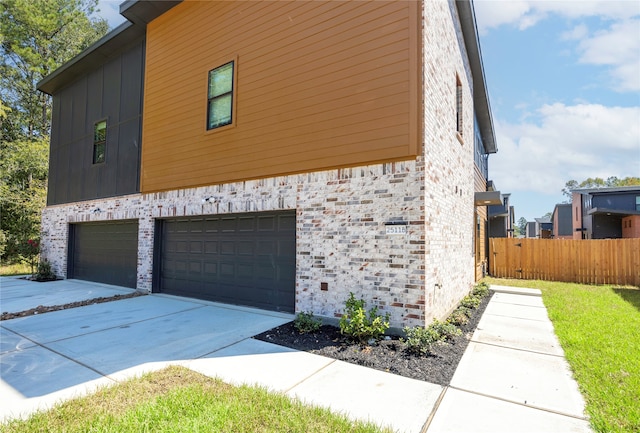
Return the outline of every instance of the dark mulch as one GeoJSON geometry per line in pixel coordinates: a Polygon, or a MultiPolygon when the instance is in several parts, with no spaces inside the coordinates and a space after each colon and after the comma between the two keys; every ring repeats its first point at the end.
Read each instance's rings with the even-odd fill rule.
{"type": "Polygon", "coordinates": [[[108,302],[137,297],[145,295],[144,292],[133,291],[132,293],[123,295],[117,295],[110,297],[100,297],[82,301],[78,301],[62,305],[48,306],[43,306],[41,305],[31,309],[19,312],[12,313],[8,312],[3,312],[0,316],[0,321],[50,312],[83,306],[108,302]]]}
{"type": "Polygon", "coordinates": [[[445,343],[436,345],[429,354],[421,356],[413,354],[407,351],[404,343],[397,336],[388,337],[374,345],[363,345],[349,340],[340,334],[339,328],[324,324],[317,333],[300,334],[294,327],[293,321],[255,336],[256,339],[372,368],[406,377],[438,384],[445,386],[449,384],[464,352],[493,293],[492,291],[482,301],[479,307],[474,311],[467,324],[460,326],[463,334],[445,343]]]}

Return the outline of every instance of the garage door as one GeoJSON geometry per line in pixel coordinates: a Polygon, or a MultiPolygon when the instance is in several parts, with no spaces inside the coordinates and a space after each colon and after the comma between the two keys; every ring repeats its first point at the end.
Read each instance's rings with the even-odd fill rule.
{"type": "Polygon", "coordinates": [[[70,224],[69,243],[68,278],[80,279],[133,288],[136,288],[138,237],[138,221],[119,221],[113,222],[70,224]]]}
{"type": "Polygon", "coordinates": [[[256,213],[194,217],[162,220],[158,229],[160,233],[160,269],[156,269],[160,292],[191,297],[219,302],[250,306],[277,311],[294,312],[295,290],[295,212],[279,212],[275,213],[256,213]]]}

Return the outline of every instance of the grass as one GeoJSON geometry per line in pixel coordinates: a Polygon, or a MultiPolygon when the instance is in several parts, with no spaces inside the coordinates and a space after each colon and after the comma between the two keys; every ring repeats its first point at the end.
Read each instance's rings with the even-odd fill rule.
{"type": "Polygon", "coordinates": [[[271,393],[262,388],[244,386],[236,387],[202,375],[182,367],[170,367],[163,370],[121,383],[115,386],[101,389],[95,394],[61,403],[49,411],[36,413],[26,420],[14,420],[0,426],[1,433],[57,432],[63,433],[82,432],[103,433],[112,432],[310,432],[389,432],[371,424],[350,421],[344,416],[333,414],[327,409],[306,406],[281,394],[271,393]]]}
{"type": "Polygon", "coordinates": [[[14,264],[4,264],[0,265],[0,276],[30,275],[31,273],[31,269],[29,265],[21,263],[16,263],[14,264]]]}
{"type": "Polygon", "coordinates": [[[541,290],[543,300],[577,382],[586,401],[586,408],[593,429],[598,432],[640,432],[640,345],[640,289],[632,287],[620,287],[612,285],[589,285],[542,281],[486,278],[489,284],[536,288],[541,290]]]}

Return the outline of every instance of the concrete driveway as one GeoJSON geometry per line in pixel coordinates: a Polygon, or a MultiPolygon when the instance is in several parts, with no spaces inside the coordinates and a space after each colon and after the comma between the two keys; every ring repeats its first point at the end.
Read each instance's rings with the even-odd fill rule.
{"type": "MultiPolygon", "coordinates": [[[[140,373],[161,368],[168,364],[202,358],[264,331],[292,320],[292,315],[160,295],[144,296],[9,320],[0,321],[0,419],[25,415],[36,409],[48,407],[54,402],[94,390],[97,386],[109,384],[140,373]]],[[[37,283],[11,278],[1,278],[0,306],[1,312],[16,312],[42,305],[57,305],[75,301],[132,292],[126,289],[94,283],[69,280],[46,283],[37,283]]]]}

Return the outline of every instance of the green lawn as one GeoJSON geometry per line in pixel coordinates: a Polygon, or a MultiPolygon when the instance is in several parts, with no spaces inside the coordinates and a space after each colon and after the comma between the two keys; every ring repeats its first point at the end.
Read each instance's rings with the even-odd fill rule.
{"type": "Polygon", "coordinates": [[[121,432],[244,432],[389,432],[370,424],[350,421],[345,417],[332,414],[329,410],[306,406],[281,394],[270,393],[261,388],[244,386],[235,387],[181,367],[170,367],[164,370],[133,379],[112,387],[105,388],[89,396],[65,402],[46,412],[40,412],[23,421],[12,421],[0,426],[0,432],[42,432],[55,433],[90,432],[94,433],[121,432]]]}
{"type": "Polygon", "coordinates": [[[489,284],[536,288],[541,290],[543,300],[569,363],[587,404],[587,410],[593,429],[598,432],[640,432],[640,289],[632,287],[619,287],[611,285],[588,285],[543,281],[486,278],[489,284]]]}
{"type": "Polygon", "coordinates": [[[31,274],[31,269],[28,264],[19,263],[14,264],[4,264],[0,265],[0,276],[28,275],[31,274]]]}

